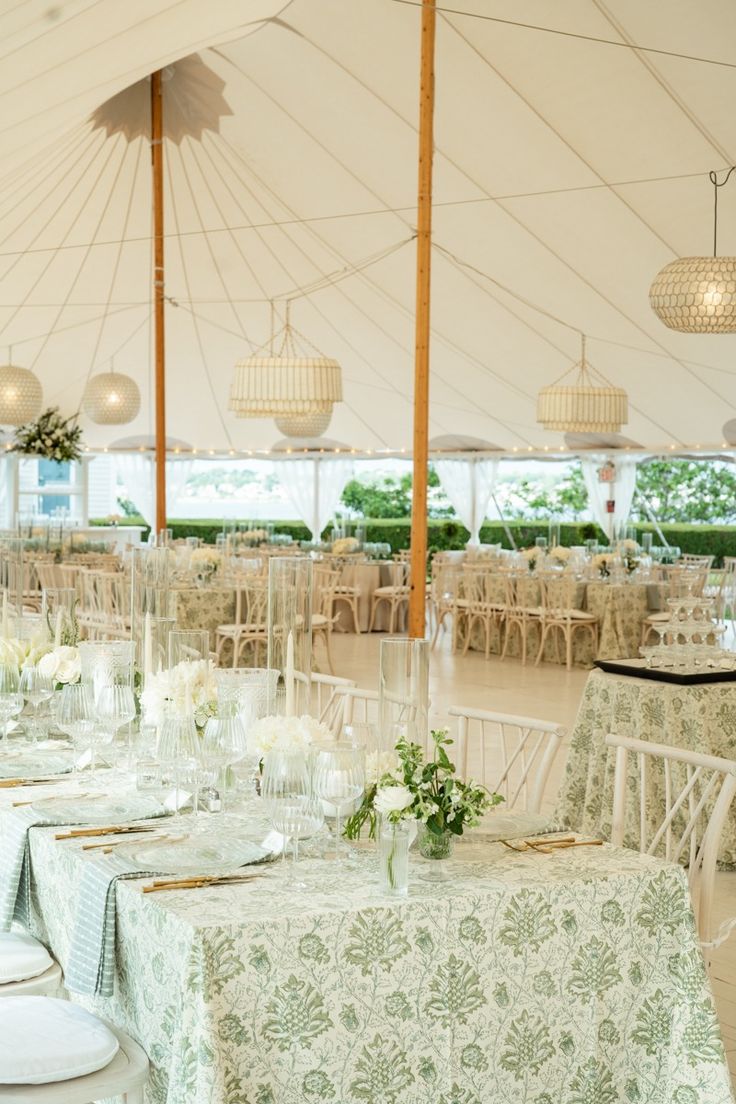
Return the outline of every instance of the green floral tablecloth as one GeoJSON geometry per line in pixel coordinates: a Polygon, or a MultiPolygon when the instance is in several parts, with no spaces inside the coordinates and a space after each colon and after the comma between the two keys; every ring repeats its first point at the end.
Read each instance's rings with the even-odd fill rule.
{"type": "MultiPolygon", "coordinates": [[[[605,837],[610,836],[615,754],[604,742],[606,734],[613,732],[619,735],[695,750],[731,759],[736,758],[736,682],[686,686],[592,671],[588,678],[573,731],[562,787],[554,815],[562,823],[584,832],[600,832],[605,837]]],[[[650,828],[661,822],[664,812],[664,781],[661,773],[653,769],[648,772],[650,828]]],[[[726,823],[719,857],[721,862],[736,866],[736,807],[726,823]]],[[[631,823],[630,843],[638,838],[639,794],[632,767],[631,792],[626,815],[631,823]]]]}
{"type": "MultiPolygon", "coordinates": [[[[581,630],[576,632],[573,641],[573,661],[576,666],[591,666],[595,658],[612,659],[638,657],[643,623],[651,611],[660,608],[659,588],[655,585],[638,582],[617,583],[599,582],[579,583],[576,605],[596,615],[599,623],[599,641],[597,654],[594,649],[591,634],[581,630]]],[[[520,599],[526,606],[535,607],[540,604],[540,588],[537,580],[531,572],[529,577],[520,580],[520,599]]],[[[565,649],[558,633],[550,636],[545,644],[544,662],[565,662],[565,649]]],[[[505,580],[503,575],[492,576],[488,600],[502,603],[506,601],[505,580]]],[[[535,661],[539,643],[539,629],[533,623],[529,628],[527,652],[528,660],[535,661]]],[[[490,651],[499,655],[503,648],[502,630],[495,624],[490,630],[490,651]]],[[[506,655],[519,656],[521,652],[519,632],[513,629],[506,655]]],[[[485,650],[485,632],[479,627],[474,630],[470,648],[480,650],[485,650]]],[[[553,581],[550,594],[554,601],[555,585],[553,581]]]]}
{"type": "MultiPolygon", "coordinates": [[[[308,860],[304,871],[318,889],[286,894],[276,869],[258,884],[143,896],[137,882],[118,883],[116,996],[84,1002],[131,1032],[145,1047],[152,1061],[150,1104],[686,1104],[732,1103],[729,1074],[681,869],[612,848],[579,849],[555,856],[510,853],[500,845],[466,849],[466,861],[452,861],[450,881],[435,885],[417,878],[420,860],[412,860],[412,893],[404,902],[380,897],[371,866],[342,872],[326,860],[308,860]]],[[[32,884],[36,934],[48,940],[64,967],[68,962],[75,897],[85,859],[77,842],[54,842],[52,828],[31,830],[32,884]]]]}
{"type": "Polygon", "coordinates": [[[201,588],[189,587],[178,588],[173,591],[175,598],[175,613],[177,628],[190,630],[205,629],[210,632],[210,645],[214,648],[216,630],[219,625],[233,622],[235,614],[235,592],[233,586],[209,586],[201,588]]]}

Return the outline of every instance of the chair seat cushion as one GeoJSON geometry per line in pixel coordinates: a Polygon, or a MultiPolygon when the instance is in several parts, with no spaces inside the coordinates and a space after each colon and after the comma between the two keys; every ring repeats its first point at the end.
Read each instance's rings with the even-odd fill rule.
{"type": "Polygon", "coordinates": [[[90,1074],[107,1066],[118,1052],[119,1042],[107,1026],[86,1010],[67,1001],[43,996],[10,996],[0,1001],[0,1084],[43,1084],[64,1081],[90,1074]]]}
{"type": "Polygon", "coordinates": [[[46,949],[42,944],[26,933],[0,932],[0,985],[33,978],[42,974],[52,966],[53,960],[46,949]]]}
{"type": "Polygon", "coordinates": [[[322,628],[333,622],[324,615],[320,614],[313,614],[312,619],[312,628],[322,628]]]}
{"type": "Polygon", "coordinates": [[[343,585],[339,585],[334,588],[333,592],[336,596],[351,597],[360,597],[362,592],[360,587],[356,586],[343,585]]]}
{"type": "Polygon", "coordinates": [[[547,615],[552,619],[585,621],[593,621],[597,620],[595,615],[579,609],[553,609],[547,611],[547,615]]]}

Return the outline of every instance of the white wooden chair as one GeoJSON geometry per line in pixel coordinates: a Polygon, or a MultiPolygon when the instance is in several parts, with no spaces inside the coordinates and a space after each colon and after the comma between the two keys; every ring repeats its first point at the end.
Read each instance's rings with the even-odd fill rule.
{"type": "Polygon", "coordinates": [[[391,584],[377,588],[373,593],[369,628],[369,632],[373,631],[377,611],[381,603],[387,603],[389,607],[389,633],[394,634],[397,630],[399,617],[403,609],[408,608],[410,592],[409,571],[409,561],[401,559],[389,565],[391,584]]]}
{"type": "Polygon", "coordinates": [[[62,972],[60,967],[41,943],[25,932],[1,932],[0,937],[0,973],[3,978],[14,978],[0,983],[0,997],[38,995],[53,995],[58,992],[62,985],[62,972]]]}
{"type": "Polygon", "coordinates": [[[552,765],[566,733],[565,728],[559,724],[538,719],[452,705],[448,711],[451,717],[457,718],[458,765],[464,778],[469,776],[468,760],[471,749],[476,752],[479,770],[473,762],[472,776],[491,790],[504,796],[503,812],[539,813],[552,765]]]}
{"type": "Polygon", "coordinates": [[[467,603],[465,611],[466,631],[463,655],[467,654],[472,638],[474,627],[479,626],[483,632],[485,658],[489,659],[491,640],[491,633],[494,625],[502,635],[507,609],[506,603],[497,601],[491,589],[493,576],[489,572],[487,565],[480,564],[465,568],[463,573],[464,593],[467,603]]]}
{"type": "Polygon", "coordinates": [[[216,661],[219,665],[226,642],[230,642],[232,646],[232,668],[240,666],[243,649],[250,645],[253,650],[253,664],[257,664],[260,647],[266,650],[268,641],[267,622],[268,590],[267,583],[259,577],[255,577],[235,588],[235,618],[233,623],[218,625],[215,635],[215,645],[216,661]]]}
{"type": "Polygon", "coordinates": [[[340,735],[344,726],[353,723],[377,724],[379,719],[379,695],[378,691],[367,690],[356,686],[337,686],[324,715],[320,719],[328,726],[336,737],[340,735]]]}
{"type": "Polygon", "coordinates": [[[659,856],[674,862],[687,862],[690,890],[701,942],[704,947],[715,948],[725,941],[736,923],[736,919],[725,922],[714,934],[711,920],[717,859],[724,824],[736,791],[736,761],[608,733],[604,739],[607,745],[616,749],[611,842],[620,847],[634,832],[638,837],[638,848],[641,853],[659,856]],[[647,797],[647,780],[652,770],[663,774],[665,806],[663,815],[655,814],[647,797]],[[627,801],[631,793],[630,786],[629,752],[637,758],[634,771],[638,778],[639,804],[638,816],[626,821],[627,801]]]}
{"type": "Polygon", "coordinates": [[[543,611],[541,605],[533,606],[527,603],[525,593],[528,576],[510,576],[506,580],[505,624],[506,628],[501,658],[505,659],[513,628],[517,630],[520,639],[521,657],[522,664],[526,664],[527,657],[529,628],[534,624],[540,625],[543,611]]]}
{"type": "MultiPolygon", "coordinates": [[[[341,689],[352,688],[358,686],[354,680],[320,672],[312,672],[311,677],[312,690],[313,712],[321,722],[328,724],[333,712],[333,705],[336,695],[341,689]]],[[[339,707],[342,708],[342,701],[339,707]]]]}
{"type": "Polygon", "coordinates": [[[124,1104],[144,1104],[143,1091],[149,1076],[149,1062],[144,1050],[131,1038],[113,1025],[105,1021],[119,1043],[119,1050],[110,1063],[96,1072],[67,1080],[34,1085],[0,1085],[0,1104],[88,1104],[112,1097],[121,1098],[124,1104]]]}
{"type": "Polygon", "coordinates": [[[318,639],[323,640],[330,674],[334,674],[330,643],[336,617],[334,611],[335,591],[340,575],[339,571],[322,566],[315,566],[313,573],[313,611],[311,623],[312,631],[313,651],[318,639]]]}

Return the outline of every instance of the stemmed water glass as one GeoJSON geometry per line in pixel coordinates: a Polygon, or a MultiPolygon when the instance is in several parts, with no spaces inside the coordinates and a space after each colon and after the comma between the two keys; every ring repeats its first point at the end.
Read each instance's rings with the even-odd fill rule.
{"type": "Polygon", "coordinates": [[[19,688],[19,677],[17,667],[13,664],[0,664],[0,719],[3,729],[3,736],[7,738],[11,719],[21,712],[23,705],[23,698],[19,688]]]}
{"type": "Polygon", "coordinates": [[[234,701],[222,704],[220,716],[210,718],[207,722],[202,743],[202,758],[206,769],[220,779],[220,796],[223,796],[227,787],[227,769],[246,756],[246,733],[234,701]]]}
{"type": "MultiPolygon", "coordinates": [[[[98,743],[113,744],[118,730],[135,718],[136,713],[135,702],[132,686],[118,683],[101,686],[97,695],[95,704],[98,718],[100,725],[98,743]]],[[[94,768],[94,747],[93,749],[93,770],[94,768]]]]}
{"type": "Polygon", "coordinates": [[[81,683],[64,685],[61,692],[56,717],[57,727],[70,738],[75,749],[89,750],[93,757],[94,708],[91,693],[88,687],[81,683]]]}
{"type": "Polygon", "coordinates": [[[316,745],[313,754],[313,784],[315,793],[321,801],[324,815],[335,817],[335,858],[340,862],[344,851],[342,844],[342,821],[344,816],[354,810],[365,789],[365,752],[363,748],[346,741],[338,741],[331,744],[316,745]]]}
{"type": "Polygon", "coordinates": [[[41,704],[50,700],[53,695],[54,689],[51,679],[40,670],[38,666],[24,666],[21,672],[19,683],[20,692],[28,704],[32,706],[33,712],[28,728],[34,742],[37,740],[39,727],[38,716],[38,709],[41,704]]]}
{"type": "Polygon", "coordinates": [[[298,848],[300,840],[313,836],[322,825],[323,819],[319,805],[315,799],[306,756],[301,752],[280,749],[268,752],[264,757],[261,793],[271,826],[283,837],[283,859],[287,885],[293,889],[306,889],[306,883],[297,879],[298,848]],[[286,851],[289,840],[292,841],[293,862],[290,867],[286,862],[286,851]]]}
{"type": "Polygon", "coordinates": [[[156,756],[161,770],[162,784],[165,788],[168,780],[173,784],[175,796],[175,814],[180,814],[180,796],[183,786],[191,784],[193,791],[192,804],[195,815],[198,810],[202,763],[201,758],[201,749],[193,718],[190,712],[177,710],[174,706],[169,706],[166,711],[160,728],[156,756]]]}

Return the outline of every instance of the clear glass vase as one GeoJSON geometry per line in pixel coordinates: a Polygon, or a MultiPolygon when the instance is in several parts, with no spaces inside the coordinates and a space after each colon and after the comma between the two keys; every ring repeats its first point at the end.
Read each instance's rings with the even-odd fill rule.
{"type": "Polygon", "coordinates": [[[424,639],[412,639],[404,637],[386,637],[380,643],[379,707],[379,751],[392,753],[399,738],[420,744],[426,751],[428,742],[429,668],[429,641],[424,639]]]}
{"type": "Polygon", "coordinates": [[[411,840],[410,824],[404,821],[395,824],[382,820],[380,825],[379,844],[379,859],[380,881],[383,892],[392,896],[408,896],[409,847],[411,840]]]}
{"type": "Polygon", "coordinates": [[[448,831],[438,834],[434,833],[428,829],[426,825],[422,824],[418,828],[417,841],[418,850],[424,859],[431,860],[421,876],[425,879],[434,881],[445,880],[448,876],[445,860],[451,858],[454,844],[454,834],[448,831]]]}
{"type": "Polygon", "coordinates": [[[280,671],[279,689],[283,688],[285,697],[285,715],[298,716],[309,712],[311,704],[312,634],[312,561],[306,557],[284,557],[271,557],[269,566],[267,632],[267,668],[280,671]]]}

